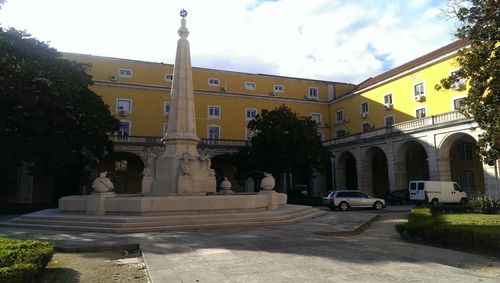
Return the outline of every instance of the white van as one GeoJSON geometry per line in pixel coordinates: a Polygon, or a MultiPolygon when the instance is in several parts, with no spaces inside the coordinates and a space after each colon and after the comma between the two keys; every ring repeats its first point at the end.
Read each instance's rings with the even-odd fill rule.
{"type": "Polygon", "coordinates": [[[462,189],[458,184],[454,182],[442,181],[425,181],[410,181],[409,188],[410,200],[417,202],[421,202],[430,203],[434,206],[437,206],[441,203],[459,203],[463,205],[466,205],[468,201],[466,193],[462,189]]]}

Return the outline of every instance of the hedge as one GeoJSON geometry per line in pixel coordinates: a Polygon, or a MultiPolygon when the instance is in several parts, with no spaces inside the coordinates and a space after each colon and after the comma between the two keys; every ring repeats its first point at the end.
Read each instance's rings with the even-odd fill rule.
{"type": "MultiPolygon", "coordinates": [[[[396,228],[402,237],[410,240],[422,242],[435,245],[465,250],[471,250],[496,255],[500,255],[500,226],[490,225],[490,226],[478,224],[458,225],[448,222],[449,218],[446,214],[436,213],[433,214],[429,208],[413,208],[409,216],[408,222],[396,225],[396,228]]],[[[479,219],[483,219],[487,220],[488,215],[475,214],[468,214],[476,216],[479,219]]]]}
{"type": "Polygon", "coordinates": [[[3,238],[0,237],[0,282],[34,282],[45,268],[51,259],[54,253],[54,246],[52,243],[29,240],[19,240],[3,238]]]}

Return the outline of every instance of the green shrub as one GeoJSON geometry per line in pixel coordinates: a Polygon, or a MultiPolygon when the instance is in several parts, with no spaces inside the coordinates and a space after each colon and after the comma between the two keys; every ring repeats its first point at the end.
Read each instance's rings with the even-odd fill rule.
{"type": "Polygon", "coordinates": [[[477,197],[473,198],[469,203],[472,208],[476,211],[479,211],[486,214],[496,214],[499,210],[500,212],[500,200],[496,200],[482,194],[477,197]]]}
{"type": "Polygon", "coordinates": [[[396,228],[402,237],[410,240],[423,242],[440,246],[476,251],[493,254],[500,255],[500,216],[479,214],[448,214],[432,213],[431,209],[427,208],[414,208],[410,214],[407,223],[397,225],[396,228]]]}
{"type": "Polygon", "coordinates": [[[44,269],[51,259],[54,253],[54,246],[52,243],[28,240],[19,240],[0,238],[0,282],[30,282],[34,280],[44,269]]]}

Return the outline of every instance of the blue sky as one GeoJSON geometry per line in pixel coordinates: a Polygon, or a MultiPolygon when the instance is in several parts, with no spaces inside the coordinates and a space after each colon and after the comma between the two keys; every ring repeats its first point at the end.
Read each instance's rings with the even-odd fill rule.
{"type": "Polygon", "coordinates": [[[354,1],[340,0],[214,0],[210,1],[192,0],[139,0],[6,0],[0,12],[0,25],[25,30],[61,51],[116,57],[157,62],[173,63],[177,38],[177,30],[180,25],[179,11],[184,7],[188,12],[187,21],[193,66],[255,73],[259,73],[356,83],[420,56],[455,40],[453,36],[456,23],[451,20],[444,20],[439,10],[447,1],[443,0],[361,0],[354,1]]]}

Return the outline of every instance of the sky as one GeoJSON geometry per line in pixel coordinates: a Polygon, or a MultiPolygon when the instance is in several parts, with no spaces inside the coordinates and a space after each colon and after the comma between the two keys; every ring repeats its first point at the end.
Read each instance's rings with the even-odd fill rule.
{"type": "Polygon", "coordinates": [[[352,83],[358,83],[439,48],[455,40],[453,34],[456,28],[456,21],[444,18],[440,10],[447,0],[220,0],[134,0],[6,0],[0,11],[0,25],[5,28],[10,27],[23,30],[60,51],[173,64],[178,36],[177,31],[180,25],[180,9],[188,10],[187,21],[193,66],[242,72],[257,73],[352,83]]]}

